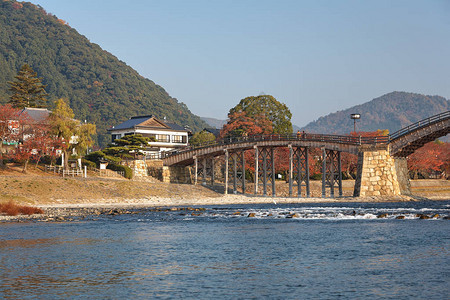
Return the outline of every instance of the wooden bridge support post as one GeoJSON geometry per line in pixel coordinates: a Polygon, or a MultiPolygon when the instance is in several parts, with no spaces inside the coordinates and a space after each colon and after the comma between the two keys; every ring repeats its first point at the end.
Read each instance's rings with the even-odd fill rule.
{"type": "Polygon", "coordinates": [[[214,186],[215,182],[215,157],[212,157],[211,160],[211,185],[214,186]]]}
{"type": "Polygon", "coordinates": [[[339,197],[341,197],[343,196],[342,183],[342,176],[341,153],[342,152],[338,151],[338,157],[337,155],[338,165],[338,181],[339,193],[339,197]]]}
{"type": "Polygon", "coordinates": [[[224,150],[225,154],[225,169],[224,188],[225,188],[224,193],[225,195],[228,194],[228,178],[229,160],[229,154],[227,149],[224,150]]]}
{"type": "Polygon", "coordinates": [[[334,198],[335,175],[335,168],[334,151],[332,150],[326,151],[327,153],[328,165],[327,163],[328,169],[328,173],[326,179],[326,184],[329,186],[330,190],[330,197],[333,198],[334,198]]]}
{"type": "Polygon", "coordinates": [[[330,197],[334,199],[335,193],[335,185],[338,184],[338,191],[340,198],[342,195],[342,184],[341,161],[341,155],[340,151],[331,150],[323,149],[323,156],[322,173],[323,171],[322,180],[322,197],[326,197],[326,188],[329,187],[330,189],[330,197]]]}
{"type": "Polygon", "coordinates": [[[232,154],[233,170],[233,193],[236,194],[237,192],[237,159],[237,154],[236,152],[232,154]]]}
{"type": "Polygon", "coordinates": [[[254,194],[257,195],[258,193],[258,189],[259,181],[258,183],[259,175],[259,151],[257,146],[254,146],[255,152],[255,169],[254,190],[254,194]]]}
{"type": "Polygon", "coordinates": [[[309,170],[309,152],[308,147],[298,147],[293,150],[294,158],[294,164],[293,172],[295,176],[293,180],[297,180],[297,197],[302,197],[302,187],[304,183],[306,191],[306,197],[310,197],[310,193],[309,170]]]}
{"type": "Polygon", "coordinates": [[[262,164],[263,162],[262,168],[263,166],[263,195],[266,196],[267,196],[267,148],[262,148],[261,151],[263,161],[262,164]]]}
{"type": "Polygon", "coordinates": [[[293,189],[293,150],[292,145],[288,145],[289,151],[289,196],[292,197],[293,189]]]}
{"type": "Polygon", "coordinates": [[[206,185],[207,168],[207,158],[203,157],[205,158],[202,158],[202,184],[205,185],[206,185]]]}
{"type": "Polygon", "coordinates": [[[233,164],[233,193],[237,193],[240,187],[242,190],[242,194],[245,194],[245,184],[246,186],[245,177],[245,150],[240,150],[242,151],[237,151],[232,154],[233,164]]]}
{"type": "Polygon", "coordinates": [[[194,185],[197,185],[198,177],[198,161],[197,156],[194,156],[194,185]]]}
{"type": "Polygon", "coordinates": [[[274,147],[255,147],[255,195],[257,195],[260,182],[262,182],[263,194],[265,196],[267,196],[268,188],[268,184],[270,180],[272,184],[272,195],[275,195],[276,190],[275,189],[275,177],[274,152],[274,147]]]}
{"type": "Polygon", "coordinates": [[[304,180],[305,178],[306,193],[306,197],[309,198],[310,196],[310,182],[309,163],[309,151],[308,147],[305,147],[304,150],[304,158],[305,160],[304,165],[305,171],[305,175],[304,180]]]}
{"type": "Polygon", "coordinates": [[[335,180],[336,179],[335,174],[336,169],[335,166],[335,155],[334,157],[335,152],[333,150],[329,150],[328,152],[327,150],[328,166],[328,179],[326,183],[327,183],[330,189],[330,197],[333,198],[334,198],[334,194],[335,180]]]}
{"type": "Polygon", "coordinates": [[[243,150],[242,153],[242,192],[245,196],[246,190],[246,180],[245,176],[246,174],[245,159],[245,150],[243,150]]]}
{"type": "Polygon", "coordinates": [[[271,166],[272,184],[272,196],[275,197],[276,195],[276,178],[275,165],[275,161],[274,148],[272,147],[270,152],[271,166]]]}
{"type": "Polygon", "coordinates": [[[326,196],[326,149],[324,148],[322,148],[322,184],[322,198],[325,198],[326,196]]]}

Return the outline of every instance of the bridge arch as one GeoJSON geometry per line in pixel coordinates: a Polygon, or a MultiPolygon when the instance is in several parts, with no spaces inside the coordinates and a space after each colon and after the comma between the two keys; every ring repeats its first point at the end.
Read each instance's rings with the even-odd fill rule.
{"type": "Polygon", "coordinates": [[[410,125],[390,135],[390,143],[389,141],[391,155],[395,157],[406,157],[429,142],[433,141],[440,137],[445,136],[450,133],[450,111],[447,111],[425,119],[410,125]]]}
{"type": "Polygon", "coordinates": [[[371,137],[367,138],[361,137],[333,135],[317,134],[306,134],[299,136],[294,134],[290,135],[266,135],[245,137],[227,138],[213,143],[185,149],[175,153],[169,153],[162,159],[165,166],[173,166],[177,165],[181,166],[192,165],[194,157],[208,156],[212,157],[224,155],[225,149],[230,153],[253,149],[256,147],[299,147],[322,148],[342,152],[346,152],[354,154],[358,154],[361,147],[374,149],[386,148],[389,141],[388,137],[371,137]]]}
{"type": "MultiPolygon", "coordinates": [[[[325,197],[325,187],[330,187],[330,196],[334,196],[334,184],[338,183],[341,196],[340,159],[340,152],[346,152],[358,155],[358,169],[354,192],[354,196],[385,195],[398,195],[402,193],[409,194],[409,181],[406,162],[405,158],[426,143],[446,135],[450,132],[450,112],[448,111],[412,124],[386,137],[372,137],[366,138],[360,137],[318,134],[284,135],[266,135],[245,137],[229,138],[196,147],[187,148],[177,152],[167,153],[163,159],[163,165],[168,166],[186,166],[195,164],[195,175],[197,179],[198,159],[202,160],[203,176],[207,173],[208,168],[212,178],[210,182],[214,182],[214,163],[214,157],[225,156],[226,165],[225,193],[228,189],[228,174],[229,170],[228,159],[231,159],[234,170],[234,191],[236,191],[236,173],[237,157],[241,157],[240,168],[245,170],[244,151],[255,149],[255,167],[258,171],[258,154],[263,155],[262,166],[264,192],[266,196],[266,186],[271,180],[273,193],[275,197],[275,175],[273,149],[279,147],[290,147],[289,172],[290,196],[292,192],[292,174],[298,173],[294,179],[298,184],[298,197],[300,197],[300,189],[303,182],[308,188],[309,178],[307,171],[308,149],[313,148],[322,148],[322,196],[325,197]],[[212,167],[205,161],[211,160],[212,167]],[[298,166],[293,169],[293,164],[298,166]]],[[[255,175],[255,195],[257,192],[259,170],[255,175]]],[[[243,192],[245,193],[245,177],[242,181],[243,192]]]]}

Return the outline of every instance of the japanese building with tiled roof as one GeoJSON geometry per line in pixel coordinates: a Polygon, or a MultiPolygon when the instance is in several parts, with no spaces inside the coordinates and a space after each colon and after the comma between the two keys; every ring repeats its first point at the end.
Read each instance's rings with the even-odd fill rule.
{"type": "Polygon", "coordinates": [[[112,143],[115,140],[127,135],[139,134],[146,137],[153,137],[156,142],[149,142],[149,146],[147,150],[148,154],[153,155],[166,151],[171,151],[188,145],[188,137],[189,131],[180,125],[160,120],[151,114],[146,116],[135,116],[109,129],[108,130],[112,137],[112,143]]]}

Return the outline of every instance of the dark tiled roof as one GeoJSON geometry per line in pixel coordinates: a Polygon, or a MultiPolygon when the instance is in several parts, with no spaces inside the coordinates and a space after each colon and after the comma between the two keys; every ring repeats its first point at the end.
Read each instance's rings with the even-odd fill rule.
{"type": "Polygon", "coordinates": [[[220,133],[220,129],[214,128],[204,128],[203,130],[213,134],[216,136],[214,137],[218,137],[220,133]]]}
{"type": "Polygon", "coordinates": [[[110,130],[129,129],[149,119],[149,117],[147,116],[144,116],[140,117],[134,117],[128,120],[127,120],[120,124],[110,129],[108,130],[110,130]]]}
{"type": "Polygon", "coordinates": [[[163,122],[167,125],[172,129],[178,131],[188,131],[183,127],[174,123],[169,123],[163,122]]]}
{"type": "Polygon", "coordinates": [[[35,122],[40,122],[46,119],[47,119],[51,112],[51,111],[48,110],[44,108],[24,108],[21,112],[21,113],[25,113],[35,122]]]}
{"type": "MultiPolygon", "coordinates": [[[[168,126],[173,130],[178,131],[187,131],[186,129],[181,126],[174,123],[169,123],[162,121],[158,119],[152,115],[148,115],[146,116],[137,116],[133,117],[114,127],[115,128],[108,129],[109,131],[113,130],[130,129],[131,129],[140,124],[152,118],[156,118],[159,122],[163,123],[168,126]]],[[[160,129],[164,129],[162,128],[157,128],[160,129]]]]}

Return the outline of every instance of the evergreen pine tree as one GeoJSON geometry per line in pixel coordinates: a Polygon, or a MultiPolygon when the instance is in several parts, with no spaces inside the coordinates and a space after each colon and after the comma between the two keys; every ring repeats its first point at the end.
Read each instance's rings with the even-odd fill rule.
{"type": "Polygon", "coordinates": [[[24,64],[19,71],[15,81],[9,82],[10,86],[9,90],[13,92],[13,94],[10,98],[9,102],[12,106],[16,108],[35,107],[45,107],[47,100],[46,98],[48,95],[45,90],[45,85],[41,84],[41,79],[37,77],[37,73],[27,64],[24,64]]]}

